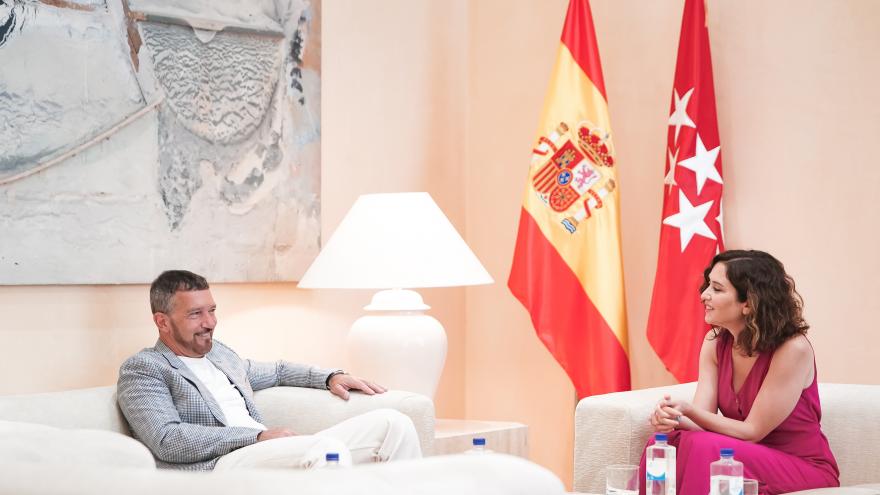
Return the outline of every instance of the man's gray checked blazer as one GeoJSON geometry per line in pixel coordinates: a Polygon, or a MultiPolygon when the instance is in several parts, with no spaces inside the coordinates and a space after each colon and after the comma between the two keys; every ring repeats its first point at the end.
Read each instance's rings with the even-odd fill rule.
{"type": "MultiPolygon", "coordinates": [[[[255,443],[260,430],[244,427],[226,426],[226,419],[214,398],[188,367],[160,340],[154,347],[144,349],[124,362],[120,369],[117,391],[119,405],[131,428],[133,435],[151,450],[159,467],[189,470],[212,470],[219,457],[239,448],[255,443]]],[[[326,381],[333,370],[298,365],[287,362],[265,363],[243,360],[233,350],[214,339],[212,350],[205,356],[223,372],[242,395],[250,415],[258,422],[263,422],[254,402],[253,391],[281,385],[317,388],[326,388],[326,381]]]]}

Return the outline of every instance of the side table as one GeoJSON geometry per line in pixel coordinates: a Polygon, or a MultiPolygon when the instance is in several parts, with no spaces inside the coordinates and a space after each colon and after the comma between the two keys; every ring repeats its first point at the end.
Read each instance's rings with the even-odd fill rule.
{"type": "Polygon", "coordinates": [[[473,437],[482,437],[486,439],[486,448],[493,451],[528,458],[528,427],[524,424],[512,422],[449,419],[437,419],[435,423],[435,438],[433,455],[445,455],[462,453],[471,448],[473,437]]]}

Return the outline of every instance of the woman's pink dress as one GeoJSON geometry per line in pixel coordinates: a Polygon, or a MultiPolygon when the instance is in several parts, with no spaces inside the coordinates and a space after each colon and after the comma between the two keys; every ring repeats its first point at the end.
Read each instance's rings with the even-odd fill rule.
{"type": "MultiPolygon", "coordinates": [[[[716,433],[678,430],[669,434],[669,443],[677,448],[677,490],[680,495],[705,495],[709,493],[710,481],[709,464],[719,459],[719,448],[734,448],[734,458],[744,463],[744,477],[759,480],[761,494],[775,494],[815,488],[839,486],[839,470],[826,438],[820,428],[821,414],[816,373],[810,386],[803,390],[792,412],[785,420],[758,443],[747,442],[716,433]]],[[[769,368],[774,353],[761,353],[739,391],[733,390],[733,337],[728,331],[722,331],[717,342],[718,380],[718,405],[723,416],[742,421],[747,417],[769,368]]],[[[645,494],[645,457],[643,452],[640,467],[640,493],[645,494]]]]}

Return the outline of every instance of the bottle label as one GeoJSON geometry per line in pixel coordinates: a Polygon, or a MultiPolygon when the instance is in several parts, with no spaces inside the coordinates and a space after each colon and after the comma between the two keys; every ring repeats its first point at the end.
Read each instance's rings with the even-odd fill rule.
{"type": "Polygon", "coordinates": [[[743,481],[742,477],[731,477],[729,487],[729,493],[736,495],[743,495],[743,481]]]}
{"type": "Polygon", "coordinates": [[[718,475],[714,475],[710,477],[710,495],[743,495],[743,478],[738,476],[718,475]]]}
{"type": "Polygon", "coordinates": [[[646,477],[648,481],[665,481],[666,477],[667,465],[665,458],[654,458],[656,459],[651,459],[646,462],[646,477]]]}

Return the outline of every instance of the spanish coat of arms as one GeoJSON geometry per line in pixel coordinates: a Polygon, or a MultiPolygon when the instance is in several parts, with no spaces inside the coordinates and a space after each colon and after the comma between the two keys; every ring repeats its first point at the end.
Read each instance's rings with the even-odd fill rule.
{"type": "Polygon", "coordinates": [[[613,150],[609,133],[585,121],[579,123],[573,128],[562,121],[549,136],[541,136],[533,150],[531,172],[531,184],[536,194],[552,211],[553,217],[570,233],[575,233],[579,224],[593,216],[593,211],[603,207],[603,199],[614,190],[616,186],[611,169],[614,165],[613,150]]]}

